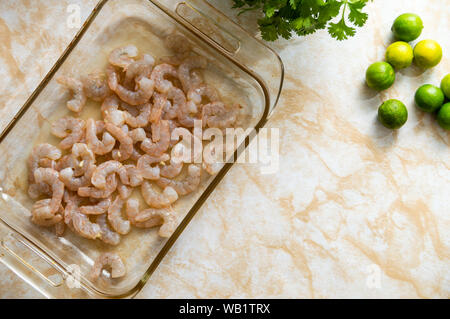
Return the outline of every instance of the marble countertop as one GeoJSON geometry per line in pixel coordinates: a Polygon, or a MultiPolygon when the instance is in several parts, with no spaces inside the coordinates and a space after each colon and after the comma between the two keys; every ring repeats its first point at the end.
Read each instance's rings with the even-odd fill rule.
{"type": "MultiPolygon", "coordinates": [[[[450,298],[450,133],[441,130],[433,118],[415,109],[413,98],[415,90],[423,83],[438,84],[443,76],[450,72],[449,14],[450,6],[446,0],[377,0],[368,5],[369,19],[365,27],[358,30],[355,37],[343,42],[332,40],[326,32],[269,44],[283,59],[286,71],[284,89],[278,106],[267,126],[280,129],[280,170],[274,175],[263,175],[257,166],[235,165],[186,229],[137,298],[227,298],[231,297],[346,298],[397,298],[450,298]],[[394,86],[378,95],[364,85],[364,73],[368,65],[383,58],[385,48],[393,41],[390,27],[395,17],[404,12],[418,12],[426,26],[420,39],[436,39],[443,46],[444,58],[436,68],[423,72],[414,67],[398,72],[394,86]],[[388,98],[401,99],[409,108],[409,120],[398,133],[385,129],[376,121],[377,107],[388,98]]],[[[81,18],[85,19],[97,1],[65,0],[15,1],[7,0],[0,3],[0,114],[0,127],[6,125],[69,43],[77,30],[66,28],[67,5],[76,3],[81,9],[81,18]]],[[[41,297],[0,262],[0,298],[41,297]]],[[[238,16],[229,8],[231,1],[210,0],[213,4],[252,33],[257,34],[254,12],[238,16]]]]}

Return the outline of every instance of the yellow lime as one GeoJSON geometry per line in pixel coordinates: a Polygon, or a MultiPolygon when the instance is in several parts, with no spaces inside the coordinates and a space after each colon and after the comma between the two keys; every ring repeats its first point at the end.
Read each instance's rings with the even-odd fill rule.
{"type": "Polygon", "coordinates": [[[397,129],[403,126],[406,122],[408,118],[408,112],[406,106],[400,101],[395,99],[391,99],[386,101],[379,107],[378,112],[378,119],[386,128],[393,129],[397,129]]]}
{"type": "Polygon", "coordinates": [[[447,74],[442,80],[440,86],[440,87],[444,94],[449,100],[450,98],[450,74],[447,74]]]}
{"type": "Polygon", "coordinates": [[[441,61],[442,57],[442,49],[440,45],[436,41],[432,40],[423,40],[417,43],[414,49],[414,60],[417,65],[422,68],[431,68],[437,65],[441,61]]]}
{"type": "Polygon", "coordinates": [[[369,66],[366,72],[366,82],[368,86],[376,90],[380,91],[388,88],[394,83],[395,79],[395,74],[394,70],[390,64],[385,62],[376,62],[369,66]]]}
{"type": "Polygon", "coordinates": [[[393,43],[387,48],[386,53],[386,61],[390,64],[397,69],[401,69],[406,68],[410,66],[413,60],[414,56],[412,47],[407,43],[402,41],[398,41],[393,43]]]}
{"type": "Polygon", "coordinates": [[[418,38],[422,31],[423,27],[423,23],[421,19],[418,15],[410,13],[405,13],[396,18],[391,29],[397,39],[408,42],[412,41],[418,38]]]}

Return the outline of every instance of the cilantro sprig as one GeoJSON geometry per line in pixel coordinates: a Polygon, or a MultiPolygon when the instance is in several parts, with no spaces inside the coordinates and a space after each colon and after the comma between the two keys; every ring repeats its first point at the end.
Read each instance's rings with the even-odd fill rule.
{"type": "Polygon", "coordinates": [[[233,0],[234,3],[233,8],[237,8],[241,9],[240,14],[250,10],[262,10],[264,17],[258,20],[262,38],[267,41],[274,41],[281,37],[289,40],[294,34],[302,36],[316,32],[317,30],[326,29],[332,37],[340,41],[356,35],[356,27],[361,27],[367,22],[368,14],[362,11],[368,0],[233,0]]]}

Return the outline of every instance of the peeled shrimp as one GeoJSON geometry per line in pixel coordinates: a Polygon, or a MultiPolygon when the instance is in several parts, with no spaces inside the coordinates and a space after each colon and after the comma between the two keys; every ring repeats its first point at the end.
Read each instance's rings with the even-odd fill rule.
{"type": "Polygon", "coordinates": [[[125,111],[125,120],[128,125],[134,128],[142,127],[146,126],[149,122],[152,107],[150,103],[147,103],[136,107],[139,108],[139,115],[135,117],[128,112],[125,111]]]}
{"type": "Polygon", "coordinates": [[[64,183],[65,187],[72,191],[78,191],[79,188],[89,186],[90,184],[91,177],[95,168],[95,165],[91,165],[84,175],[83,175],[79,177],[74,177],[74,172],[72,168],[70,167],[65,168],[60,171],[59,176],[60,180],[64,183]]]}
{"type": "Polygon", "coordinates": [[[194,87],[192,85],[191,70],[195,69],[199,68],[202,69],[206,68],[207,64],[206,58],[199,56],[192,56],[185,59],[182,64],[178,68],[178,77],[182,85],[184,91],[187,92],[194,87]]]}
{"type": "Polygon", "coordinates": [[[144,77],[150,78],[153,66],[155,62],[154,58],[148,54],[144,54],[141,59],[133,62],[127,67],[125,75],[124,84],[127,86],[131,87],[133,82],[137,82],[144,77]]]}
{"type": "Polygon", "coordinates": [[[185,195],[190,193],[194,191],[198,186],[200,182],[201,173],[201,169],[199,165],[191,164],[188,168],[188,173],[184,180],[180,181],[173,180],[162,177],[156,181],[157,185],[163,188],[169,186],[173,188],[179,195],[185,195]]]}
{"type": "Polygon", "coordinates": [[[110,67],[107,68],[108,80],[108,84],[111,90],[115,92],[120,99],[131,105],[137,105],[147,103],[153,93],[154,89],[154,81],[148,78],[144,77],[138,80],[136,84],[137,90],[135,91],[130,90],[119,84],[118,80],[118,76],[115,70],[110,67]]]}
{"type": "Polygon", "coordinates": [[[101,232],[100,240],[101,240],[107,244],[117,246],[120,242],[120,235],[112,230],[110,228],[107,223],[106,216],[104,213],[103,215],[99,215],[96,220],[96,224],[98,224],[100,228],[101,232]]]}
{"type": "Polygon", "coordinates": [[[147,138],[145,130],[142,128],[136,128],[136,129],[129,131],[128,135],[130,136],[133,141],[133,143],[141,142],[147,138]]]}
{"type": "Polygon", "coordinates": [[[123,235],[127,234],[130,230],[130,222],[127,220],[123,219],[121,212],[124,202],[118,195],[108,210],[108,220],[114,230],[118,233],[122,235],[123,235]]]}
{"type": "Polygon", "coordinates": [[[72,224],[75,231],[83,237],[89,239],[96,239],[101,237],[101,230],[99,225],[90,221],[87,215],[80,213],[78,208],[76,207],[74,212],[72,214],[72,224]]]}
{"type": "Polygon", "coordinates": [[[121,182],[119,180],[118,184],[117,189],[119,196],[122,200],[124,200],[128,199],[131,195],[133,191],[133,188],[127,185],[125,185],[121,182]]]}
{"type": "Polygon", "coordinates": [[[106,97],[101,106],[101,111],[103,118],[106,118],[110,112],[115,111],[113,110],[118,110],[119,106],[119,101],[117,97],[113,95],[111,96],[106,97]]]}
{"type": "Polygon", "coordinates": [[[122,183],[127,184],[129,183],[127,172],[124,166],[119,162],[114,160],[110,160],[103,163],[96,167],[91,178],[91,183],[96,187],[100,189],[105,189],[107,185],[106,177],[111,174],[115,173],[119,174],[122,183]]]}
{"type": "Polygon", "coordinates": [[[154,157],[156,156],[151,156],[147,154],[144,154],[137,162],[137,169],[138,169],[141,176],[146,179],[155,180],[159,179],[160,175],[160,170],[159,166],[151,166],[162,162],[166,161],[170,158],[168,154],[163,154],[160,156],[154,157]]]}
{"type": "Polygon", "coordinates": [[[102,73],[92,73],[81,78],[82,83],[87,97],[95,101],[99,102],[104,100],[111,92],[105,79],[105,75],[102,73]]]}
{"type": "Polygon", "coordinates": [[[171,88],[173,87],[173,83],[165,78],[166,76],[170,76],[176,78],[178,77],[177,70],[172,65],[168,64],[160,64],[156,66],[155,66],[153,70],[151,75],[151,79],[154,83],[155,87],[159,92],[164,93],[168,93],[171,88]]]}
{"type": "Polygon", "coordinates": [[[77,192],[79,196],[83,197],[102,198],[106,198],[110,197],[112,193],[116,190],[117,186],[118,183],[116,178],[116,174],[110,174],[110,175],[106,177],[106,187],[103,189],[99,189],[95,187],[80,187],[77,192]]]}
{"type": "Polygon", "coordinates": [[[133,187],[135,187],[141,185],[143,181],[143,177],[141,174],[140,170],[134,165],[128,164],[129,165],[125,165],[129,181],[129,185],[133,187]]]}
{"type": "Polygon", "coordinates": [[[91,166],[95,164],[95,157],[93,153],[85,143],[75,143],[72,147],[72,153],[74,157],[78,162],[78,171],[80,175],[85,174],[91,167],[91,166]],[[78,159],[82,159],[79,162],[78,159]]]}
{"type": "Polygon", "coordinates": [[[83,83],[77,79],[63,76],[60,76],[55,80],[59,83],[63,85],[69,89],[73,91],[73,98],[67,102],[67,108],[72,111],[77,113],[82,111],[87,99],[86,95],[83,88],[83,83]]]}
{"type": "Polygon", "coordinates": [[[149,117],[149,121],[153,123],[155,123],[159,121],[162,115],[163,110],[167,102],[167,97],[164,95],[155,92],[153,96],[153,106],[149,117]]]}
{"type": "Polygon", "coordinates": [[[157,142],[153,142],[148,138],[144,140],[141,144],[141,149],[148,154],[155,156],[159,156],[165,152],[169,148],[170,144],[170,130],[168,121],[164,120],[159,121],[161,122],[156,123],[152,123],[152,132],[153,130],[153,126],[157,127],[159,135],[159,139],[157,142]]]}
{"type": "Polygon", "coordinates": [[[102,270],[107,266],[111,267],[111,278],[119,278],[125,276],[126,272],[126,268],[121,259],[117,254],[113,253],[103,253],[96,259],[92,270],[91,277],[94,281],[95,280],[100,277],[102,270]]]}
{"type": "Polygon", "coordinates": [[[193,134],[187,129],[183,127],[174,128],[171,134],[171,140],[177,143],[172,150],[171,156],[175,158],[179,161],[182,161],[186,163],[196,163],[201,162],[202,156],[202,142],[199,137],[193,134]],[[180,136],[182,141],[179,142],[180,136]]]}
{"type": "Polygon", "coordinates": [[[129,46],[125,46],[114,49],[109,55],[109,63],[110,63],[115,66],[120,67],[126,70],[130,64],[134,62],[133,58],[137,57],[138,53],[138,49],[133,45],[127,45],[129,46]]]}
{"type": "Polygon", "coordinates": [[[185,95],[183,91],[175,87],[172,87],[169,91],[167,96],[169,100],[172,100],[172,102],[170,110],[167,110],[166,114],[170,117],[172,117],[172,113],[176,114],[177,117],[181,114],[185,114],[187,109],[186,100],[186,99],[185,95]]]}
{"type": "Polygon", "coordinates": [[[120,144],[118,158],[121,161],[127,160],[131,155],[133,151],[133,141],[129,135],[120,128],[110,123],[106,123],[105,126],[106,130],[115,138],[118,140],[120,144]]]}
{"type": "Polygon", "coordinates": [[[87,215],[98,215],[106,213],[111,203],[111,199],[107,198],[98,202],[98,203],[94,205],[82,206],[80,208],[80,212],[87,215]]]}
{"type": "Polygon", "coordinates": [[[141,187],[142,195],[147,204],[151,207],[155,208],[159,208],[166,207],[173,203],[178,199],[178,195],[176,191],[172,187],[168,186],[169,187],[164,188],[163,192],[160,192],[155,185],[145,180],[141,187]]]}
{"type": "Polygon", "coordinates": [[[52,226],[60,222],[63,218],[61,214],[57,214],[57,212],[61,212],[61,205],[58,206],[58,210],[52,213],[50,208],[51,206],[51,199],[44,199],[35,202],[31,210],[32,218],[32,222],[38,225],[46,227],[52,226]]]}
{"type": "Polygon", "coordinates": [[[174,219],[172,220],[173,215],[168,208],[156,209],[151,209],[145,210],[141,212],[139,209],[139,200],[132,198],[127,200],[126,207],[126,211],[128,218],[133,224],[135,227],[142,228],[151,228],[160,225],[164,223],[164,219],[159,216],[167,216],[166,218],[167,222],[166,227],[161,230],[161,226],[159,235],[163,237],[168,237],[172,231],[176,227],[176,223],[174,219]],[[170,213],[171,217],[168,216],[170,213]]]}
{"type": "Polygon", "coordinates": [[[56,147],[52,145],[47,143],[43,143],[35,146],[32,151],[30,156],[28,160],[28,170],[29,182],[32,183],[34,182],[34,171],[40,166],[39,161],[42,159],[58,160],[61,156],[61,151],[56,147]]]}
{"type": "Polygon", "coordinates": [[[106,123],[110,123],[116,126],[120,127],[125,124],[126,119],[127,117],[127,113],[123,111],[119,110],[111,110],[104,118],[104,122],[106,123]]]}
{"type": "Polygon", "coordinates": [[[182,156],[185,149],[184,145],[180,144],[175,145],[172,149],[171,153],[170,164],[161,163],[160,166],[160,176],[172,179],[181,173],[183,166],[182,156]]]}
{"type": "Polygon", "coordinates": [[[88,119],[86,122],[86,141],[89,148],[96,154],[100,155],[104,155],[110,152],[114,147],[116,141],[109,133],[104,131],[105,129],[105,124],[101,121],[97,121],[97,122],[92,119],[88,119]],[[103,133],[101,142],[98,138],[96,134],[100,134],[103,133]]]}
{"type": "Polygon", "coordinates": [[[236,122],[238,113],[240,108],[240,104],[236,104],[230,107],[226,105],[222,102],[213,102],[203,106],[202,112],[202,116],[203,124],[207,124],[209,127],[226,128],[232,126],[236,122]]]}
{"type": "Polygon", "coordinates": [[[64,193],[64,184],[59,179],[59,174],[57,171],[50,168],[37,168],[34,172],[34,176],[36,183],[44,183],[50,186],[52,190],[52,198],[50,202],[50,213],[53,214],[57,212],[61,203],[64,193]]]}
{"type": "Polygon", "coordinates": [[[54,135],[60,138],[63,138],[59,145],[63,149],[67,149],[71,148],[73,144],[80,142],[84,136],[84,131],[85,123],[83,120],[71,117],[63,117],[52,123],[51,132],[54,135]]]}
{"type": "Polygon", "coordinates": [[[220,100],[219,94],[215,88],[205,85],[200,85],[202,86],[195,87],[189,90],[187,94],[187,98],[192,101],[197,105],[201,105],[203,97],[204,98],[208,98],[209,102],[216,102],[220,100]]]}

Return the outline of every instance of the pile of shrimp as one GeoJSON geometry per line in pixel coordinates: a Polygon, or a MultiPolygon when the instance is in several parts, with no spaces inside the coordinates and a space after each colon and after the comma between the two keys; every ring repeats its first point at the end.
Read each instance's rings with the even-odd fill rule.
{"type": "MultiPolygon", "coordinates": [[[[52,123],[51,133],[62,140],[56,145],[44,143],[34,147],[28,161],[29,175],[29,196],[36,201],[31,209],[33,223],[46,227],[54,226],[57,236],[63,236],[66,227],[84,238],[101,241],[109,245],[118,245],[122,236],[129,233],[132,226],[140,228],[160,227],[158,234],[163,237],[170,237],[177,225],[177,215],[172,206],[178,198],[194,191],[199,187],[203,170],[212,175],[217,173],[221,166],[214,163],[195,163],[175,160],[173,154],[184,151],[185,144],[172,138],[174,132],[184,136],[195,138],[192,132],[194,121],[201,120],[202,126],[222,129],[234,125],[238,116],[239,106],[229,106],[222,101],[216,89],[204,83],[200,71],[207,67],[207,59],[193,53],[186,39],[178,34],[172,34],[165,39],[167,47],[175,52],[174,56],[161,58],[157,64],[151,54],[140,54],[133,44],[117,48],[110,52],[105,72],[96,72],[80,78],[61,76],[56,80],[72,92],[72,97],[66,104],[72,115],[61,118],[52,123]],[[102,120],[81,119],[80,115],[88,99],[98,102],[102,120]],[[139,190],[147,206],[142,208],[138,199],[132,196],[134,189],[139,190]]],[[[111,269],[113,277],[124,276],[123,263],[117,260],[118,256],[107,255],[99,258],[94,273],[97,278],[104,266],[120,265],[120,270],[111,269]]]]}

